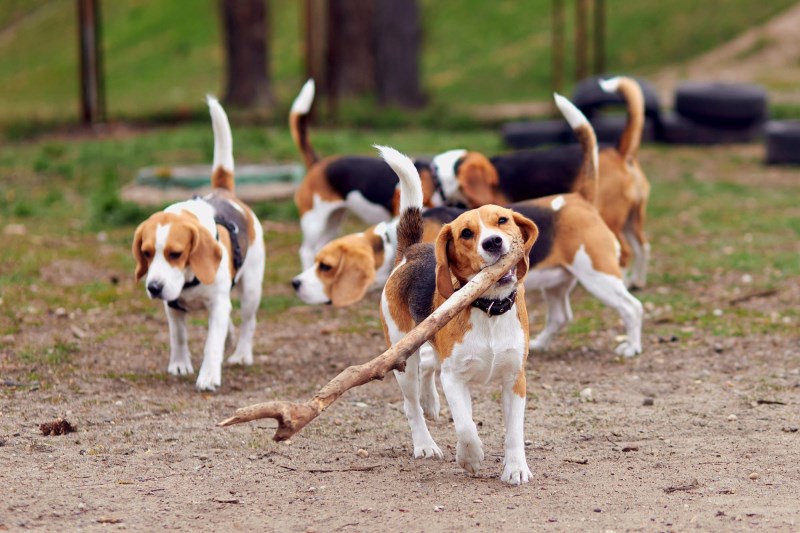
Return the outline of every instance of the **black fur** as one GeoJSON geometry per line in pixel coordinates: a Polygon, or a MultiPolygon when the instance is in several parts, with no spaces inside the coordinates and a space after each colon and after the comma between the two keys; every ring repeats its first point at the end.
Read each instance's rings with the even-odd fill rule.
{"type": "Polygon", "coordinates": [[[515,202],[552,195],[571,192],[572,188],[579,177],[583,160],[582,149],[580,145],[570,145],[544,150],[519,152],[492,157],[490,161],[495,167],[498,173],[500,190],[510,201],[515,202]]]}
{"type": "Polygon", "coordinates": [[[328,165],[326,171],[327,177],[332,187],[344,198],[352,191],[359,191],[368,201],[383,206],[390,214],[392,211],[392,203],[396,186],[399,182],[399,178],[386,162],[378,158],[355,156],[347,156],[335,160],[328,165]]]}
{"type": "Polygon", "coordinates": [[[452,206],[438,206],[427,210],[422,214],[423,220],[433,220],[442,224],[446,224],[450,223],[463,213],[467,210],[466,209],[452,206]]]}
{"type": "Polygon", "coordinates": [[[435,291],[436,265],[435,252],[432,244],[417,244],[412,246],[407,250],[406,255],[408,262],[401,268],[408,269],[400,279],[399,293],[405,300],[415,323],[419,323],[432,313],[433,307],[433,296],[435,291]]]}
{"type": "Polygon", "coordinates": [[[419,243],[422,239],[424,228],[423,219],[419,208],[412,207],[405,210],[401,215],[397,229],[397,237],[398,241],[396,255],[396,264],[402,261],[406,254],[407,249],[413,245],[419,243]]]}
{"type": "Polygon", "coordinates": [[[539,235],[533,246],[529,255],[529,264],[531,269],[547,257],[552,249],[555,236],[555,227],[557,220],[557,212],[549,208],[528,203],[518,203],[507,206],[511,209],[521,214],[535,223],[539,230],[539,235]]]}

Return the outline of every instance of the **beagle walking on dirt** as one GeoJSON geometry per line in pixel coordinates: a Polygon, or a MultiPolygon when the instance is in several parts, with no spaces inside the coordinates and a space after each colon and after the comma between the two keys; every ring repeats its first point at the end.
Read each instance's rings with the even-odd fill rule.
{"type": "MultiPolygon", "coordinates": [[[[528,483],[532,475],[525,456],[523,427],[526,397],[525,364],[528,352],[528,321],[522,282],[527,274],[528,260],[526,256],[470,307],[458,314],[429,341],[436,355],[442,384],[455,425],[457,437],[456,460],[461,467],[475,475],[484,459],[483,446],[472,418],[470,386],[495,381],[501,385],[506,434],[504,466],[501,479],[508,484],[528,483]]],[[[393,149],[380,147],[381,155],[400,177],[401,218],[398,225],[395,267],[382,293],[380,313],[388,344],[394,344],[444,302],[452,293],[486,267],[495,263],[509,251],[512,240],[520,239],[528,253],[539,234],[537,227],[525,217],[506,208],[490,205],[466,212],[441,229],[434,245],[423,244],[422,193],[419,176],[411,160],[393,149]]],[[[420,351],[408,358],[405,372],[395,372],[404,397],[404,408],[411,430],[415,457],[443,457],[429,431],[423,415],[438,416],[438,404],[433,371],[424,372],[420,380],[420,351]]]]}
{"type": "Polygon", "coordinates": [[[211,177],[212,193],[174,204],[154,214],[137,227],[131,249],[137,263],[135,273],[136,281],[146,276],[145,290],[150,298],[163,300],[169,324],[170,342],[170,357],[168,372],[174,376],[194,373],[189,350],[186,323],[186,312],[204,308],[209,311],[208,330],[203,360],[196,382],[198,390],[214,390],[221,385],[221,371],[226,338],[233,335],[230,294],[234,284],[240,286],[242,323],[236,350],[227,362],[251,365],[253,360],[253,339],[256,323],[256,312],[260,304],[265,263],[265,251],[262,226],[251,209],[237,199],[234,193],[234,170],[231,129],[226,114],[216,99],[209,97],[208,101],[214,134],[214,160],[211,177]]]}

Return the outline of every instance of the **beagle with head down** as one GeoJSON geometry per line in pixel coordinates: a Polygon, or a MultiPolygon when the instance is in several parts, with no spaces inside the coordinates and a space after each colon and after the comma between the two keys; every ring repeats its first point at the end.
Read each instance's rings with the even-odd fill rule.
{"type": "Polygon", "coordinates": [[[489,158],[477,152],[462,150],[452,150],[434,157],[431,165],[447,201],[459,201],[472,208],[489,203],[500,205],[564,193],[579,192],[591,202],[595,203],[603,219],[621,244],[620,266],[631,266],[627,281],[628,286],[645,287],[650,248],[644,233],[645,214],[650,190],[650,185],[638,161],[637,155],[644,124],[644,99],[638,82],[625,76],[601,81],[601,87],[608,92],[619,92],[626,102],[628,117],[626,126],[616,147],[604,147],[599,153],[600,186],[595,192],[582,171],[581,148],[573,145],[544,150],[518,152],[489,158]]]}
{"type": "Polygon", "coordinates": [[[198,390],[214,390],[221,385],[221,370],[226,339],[233,331],[230,296],[233,285],[240,286],[242,323],[236,349],[227,362],[251,365],[253,360],[253,338],[256,322],[256,312],[260,304],[265,263],[265,252],[262,227],[252,210],[235,197],[234,190],[234,171],[231,130],[226,114],[216,99],[208,97],[215,142],[211,182],[213,190],[210,194],[174,204],[154,214],[138,226],[133,239],[132,252],[136,260],[135,276],[137,281],[144,277],[148,298],[163,300],[169,324],[170,342],[170,357],[168,372],[174,375],[193,374],[185,320],[187,312],[203,308],[209,311],[208,330],[203,360],[196,382],[198,390]]]}
{"type": "MultiPolygon", "coordinates": [[[[313,80],[308,80],[294,101],[289,116],[289,124],[293,139],[303,158],[307,171],[294,197],[300,216],[300,222],[303,238],[300,250],[301,265],[306,270],[313,264],[316,253],[327,243],[336,237],[347,212],[351,211],[369,225],[389,220],[398,213],[399,192],[397,176],[385,162],[378,158],[371,157],[349,156],[318,158],[310,142],[307,130],[308,114],[313,102],[315,89],[313,80]]],[[[428,163],[417,161],[415,165],[422,179],[424,196],[423,204],[427,206],[441,205],[442,198],[439,188],[428,163]]]]}
{"type": "MultiPolygon", "coordinates": [[[[436,355],[434,366],[439,366],[442,385],[453,417],[457,436],[456,458],[459,465],[472,474],[477,472],[484,458],[483,446],[472,418],[470,386],[491,382],[500,382],[506,431],[504,467],[501,479],[510,484],[527,483],[531,477],[524,450],[524,416],[526,396],[525,363],[528,352],[528,322],[522,281],[528,273],[527,255],[469,308],[462,311],[433,336],[429,343],[436,355]]],[[[538,229],[530,220],[506,208],[490,205],[464,213],[440,230],[434,245],[423,243],[422,194],[419,177],[411,161],[394,149],[379,148],[383,157],[399,175],[401,192],[401,216],[397,230],[397,249],[395,265],[382,294],[380,312],[387,343],[394,344],[444,302],[452,293],[486,267],[495,263],[509,252],[512,240],[524,242],[525,249],[530,250],[538,235],[538,229]]],[[[415,457],[442,457],[442,453],[429,432],[423,415],[438,416],[438,405],[433,372],[421,368],[419,351],[407,360],[405,372],[394,372],[404,396],[404,408],[411,430],[415,457]]]]}

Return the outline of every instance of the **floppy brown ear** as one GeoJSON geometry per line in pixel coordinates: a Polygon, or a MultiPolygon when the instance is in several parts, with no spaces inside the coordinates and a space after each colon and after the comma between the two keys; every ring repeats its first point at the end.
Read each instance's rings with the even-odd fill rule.
{"type": "Polygon", "coordinates": [[[220,246],[207,230],[196,225],[192,229],[192,248],[188,258],[188,262],[193,272],[200,282],[204,284],[211,284],[214,282],[222,257],[220,246]]]}
{"type": "Polygon", "coordinates": [[[517,280],[524,280],[529,268],[529,260],[530,252],[539,234],[538,228],[534,222],[518,213],[513,213],[513,220],[520,230],[521,235],[523,239],[523,248],[525,252],[522,259],[517,263],[517,280]]]}
{"type": "Polygon", "coordinates": [[[423,168],[418,168],[418,170],[422,186],[423,194],[423,205],[426,207],[436,207],[433,203],[433,196],[435,192],[435,185],[432,173],[428,167],[423,168]]]}
{"type": "Polygon", "coordinates": [[[132,246],[132,253],[136,261],[135,276],[136,283],[147,273],[149,266],[142,253],[141,248],[143,237],[144,223],[140,224],[135,233],[132,246]]]}
{"type": "Polygon", "coordinates": [[[496,169],[486,157],[478,153],[472,152],[466,156],[459,169],[458,180],[464,196],[473,209],[487,204],[496,203],[495,198],[499,180],[496,169]]]}
{"type": "Polygon", "coordinates": [[[364,251],[354,250],[342,254],[338,268],[337,276],[331,287],[330,298],[333,305],[339,307],[351,305],[361,300],[375,279],[374,258],[364,251]]]}
{"type": "Polygon", "coordinates": [[[441,229],[435,241],[436,275],[436,288],[441,297],[445,298],[449,298],[454,292],[449,264],[448,253],[448,248],[452,239],[452,229],[450,224],[446,224],[441,229]]]}

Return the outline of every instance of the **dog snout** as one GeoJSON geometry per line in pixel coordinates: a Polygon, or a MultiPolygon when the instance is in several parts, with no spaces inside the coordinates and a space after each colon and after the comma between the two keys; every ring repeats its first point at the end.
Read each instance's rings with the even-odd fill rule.
{"type": "Polygon", "coordinates": [[[302,281],[298,278],[294,278],[291,283],[295,291],[297,291],[300,287],[302,283],[302,281]]]}
{"type": "Polygon", "coordinates": [[[494,235],[487,238],[482,241],[481,245],[484,250],[489,253],[495,254],[499,253],[502,249],[503,245],[503,240],[501,236],[497,235],[494,235]]]}
{"type": "Polygon", "coordinates": [[[146,288],[151,297],[156,297],[160,296],[164,287],[164,283],[157,281],[153,281],[148,283],[146,288]]]}

